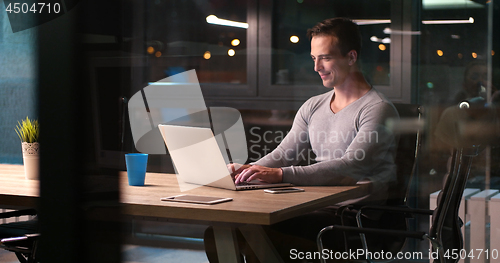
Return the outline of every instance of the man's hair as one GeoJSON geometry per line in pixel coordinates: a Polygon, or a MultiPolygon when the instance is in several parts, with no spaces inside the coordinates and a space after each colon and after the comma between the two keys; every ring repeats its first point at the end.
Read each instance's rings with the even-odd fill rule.
{"type": "Polygon", "coordinates": [[[359,30],[358,25],[351,20],[347,18],[340,18],[332,18],[324,20],[320,22],[313,27],[307,30],[307,35],[310,40],[315,36],[323,36],[323,35],[336,37],[338,40],[340,50],[342,55],[345,56],[349,51],[354,50],[356,51],[359,57],[361,46],[361,35],[359,30]]]}

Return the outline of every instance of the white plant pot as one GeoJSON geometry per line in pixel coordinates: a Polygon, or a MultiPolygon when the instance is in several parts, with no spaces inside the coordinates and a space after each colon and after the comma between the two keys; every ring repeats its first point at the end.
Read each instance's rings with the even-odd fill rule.
{"type": "Polygon", "coordinates": [[[25,175],[25,178],[31,180],[37,180],[39,177],[39,144],[38,142],[32,143],[23,142],[22,145],[23,159],[25,175]]]}

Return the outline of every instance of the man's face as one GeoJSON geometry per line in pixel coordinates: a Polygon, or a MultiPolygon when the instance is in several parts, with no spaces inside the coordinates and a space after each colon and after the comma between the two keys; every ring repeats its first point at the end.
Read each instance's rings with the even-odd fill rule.
{"type": "Polygon", "coordinates": [[[350,68],[348,56],[342,56],[338,44],[338,39],[333,36],[328,36],[320,35],[312,37],[311,42],[311,56],[314,62],[314,70],[319,73],[325,87],[332,88],[342,85],[350,72],[350,68]]]}

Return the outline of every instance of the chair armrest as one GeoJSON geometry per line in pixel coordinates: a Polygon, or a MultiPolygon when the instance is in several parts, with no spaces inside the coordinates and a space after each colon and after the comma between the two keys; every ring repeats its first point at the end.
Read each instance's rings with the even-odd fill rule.
{"type": "Polygon", "coordinates": [[[347,226],[334,225],[328,226],[322,229],[318,235],[319,238],[322,233],[327,231],[336,230],[340,230],[350,232],[369,234],[378,234],[394,236],[406,237],[424,240],[425,238],[426,232],[422,231],[415,231],[393,230],[386,229],[368,228],[364,228],[347,226]]]}
{"type": "Polygon", "coordinates": [[[364,206],[358,209],[358,211],[356,215],[356,220],[359,227],[362,227],[361,220],[362,211],[365,210],[373,210],[384,211],[401,213],[406,214],[411,216],[411,214],[417,214],[432,215],[434,211],[433,210],[412,208],[405,206],[377,206],[373,205],[375,206],[364,206]]]}
{"type": "Polygon", "coordinates": [[[23,236],[6,238],[0,240],[0,243],[3,244],[9,245],[9,244],[21,241],[31,240],[35,240],[39,238],[40,234],[36,233],[37,234],[27,234],[23,236]]]}
{"type": "MultiPolygon", "coordinates": [[[[370,228],[365,228],[346,226],[332,225],[324,228],[319,232],[316,238],[317,247],[319,252],[322,253],[324,248],[322,241],[322,236],[325,232],[333,230],[337,230],[353,232],[359,233],[361,235],[368,234],[372,233],[373,234],[396,236],[412,238],[423,240],[427,237],[426,233],[422,231],[413,231],[393,230],[370,228]]],[[[320,258],[321,262],[324,263],[326,262],[324,258],[320,258]]]]}
{"type": "Polygon", "coordinates": [[[317,245],[319,252],[323,251],[322,235],[327,231],[338,230],[358,233],[361,234],[377,234],[395,236],[405,237],[418,239],[422,240],[426,238],[427,234],[422,231],[414,231],[392,230],[383,229],[369,228],[365,228],[346,226],[335,225],[331,225],[324,228],[318,233],[316,240],[317,245]]]}
{"type": "Polygon", "coordinates": [[[408,213],[417,214],[421,214],[432,215],[434,211],[435,210],[424,209],[412,208],[405,206],[377,206],[373,205],[375,206],[363,206],[359,208],[358,213],[361,213],[362,210],[377,210],[395,212],[408,213]]]}
{"type": "Polygon", "coordinates": [[[34,209],[25,209],[21,210],[11,211],[8,212],[0,213],[0,219],[6,218],[23,216],[27,215],[32,216],[37,215],[37,211],[34,209]]]}

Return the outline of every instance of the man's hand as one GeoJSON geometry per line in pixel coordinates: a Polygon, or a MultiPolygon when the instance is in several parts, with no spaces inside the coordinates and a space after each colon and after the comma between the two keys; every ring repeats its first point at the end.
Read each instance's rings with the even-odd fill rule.
{"type": "Polygon", "coordinates": [[[251,167],[251,165],[247,164],[243,165],[238,163],[231,163],[227,165],[227,168],[233,177],[240,173],[241,173],[241,171],[247,168],[251,167]]]}
{"type": "Polygon", "coordinates": [[[237,171],[241,171],[235,175],[235,183],[237,184],[241,182],[248,182],[256,179],[264,182],[271,183],[278,183],[282,182],[282,176],[283,176],[281,168],[270,168],[262,166],[256,165],[251,166],[247,165],[241,167],[237,171]]]}

